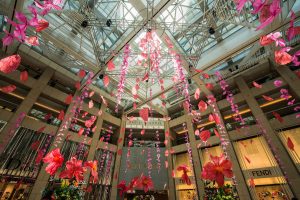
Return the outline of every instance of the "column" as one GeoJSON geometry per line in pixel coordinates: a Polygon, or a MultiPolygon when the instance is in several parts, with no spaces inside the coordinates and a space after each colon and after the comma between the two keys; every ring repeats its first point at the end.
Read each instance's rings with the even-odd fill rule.
{"type": "MultiPolygon", "coordinates": [[[[96,126],[97,126],[93,135],[91,145],[90,143],[89,152],[87,157],[87,161],[94,160],[94,157],[97,150],[97,146],[99,141],[100,136],[103,123],[104,114],[107,106],[106,105],[102,103],[101,105],[102,115],[98,117],[97,121],[96,122],[96,126]]],[[[85,179],[84,179],[87,184],[88,182],[89,174],[87,173],[85,173],[85,179]]]]}
{"type": "Polygon", "coordinates": [[[275,68],[282,78],[287,82],[289,86],[292,90],[297,96],[299,99],[300,97],[300,80],[294,72],[289,69],[289,67],[285,66],[281,66],[277,65],[275,68]]]}
{"type": "MultiPolygon", "coordinates": [[[[173,200],[177,199],[176,198],[175,186],[175,182],[173,177],[172,174],[172,170],[174,169],[172,155],[170,152],[171,146],[171,142],[170,137],[165,137],[165,139],[167,142],[166,148],[169,152],[169,154],[167,158],[168,166],[167,170],[168,172],[168,199],[173,200]]],[[[165,128],[165,132],[169,132],[169,135],[171,135],[170,130],[169,123],[167,120],[164,124],[165,128]]]]}
{"type": "MultiPolygon", "coordinates": [[[[116,154],[115,164],[114,169],[114,173],[112,181],[112,187],[111,191],[110,200],[116,200],[117,198],[118,192],[117,185],[118,185],[120,169],[121,165],[121,158],[124,152],[123,151],[122,155],[116,154]]],[[[124,115],[123,114],[120,129],[119,140],[117,146],[117,152],[120,150],[122,150],[124,143],[125,132],[126,126],[126,116],[124,115]]]]}
{"type": "Polygon", "coordinates": [[[201,200],[205,199],[204,198],[204,184],[201,178],[201,174],[202,170],[200,159],[197,147],[195,136],[194,131],[195,133],[194,127],[192,121],[192,116],[188,114],[186,114],[186,124],[188,131],[188,135],[191,149],[193,162],[194,171],[194,175],[197,188],[198,199],[201,200]]]}
{"type": "MultiPolygon", "coordinates": [[[[29,200],[34,200],[41,199],[43,190],[44,190],[48,183],[50,176],[45,170],[47,164],[43,163],[37,178],[32,189],[31,193],[29,197],[29,200]]],[[[69,105],[65,115],[65,117],[61,123],[60,128],[59,126],[58,133],[62,128],[63,130],[63,125],[72,118],[74,117],[74,112],[71,111],[74,109],[76,109],[76,102],[72,101],[73,102],[69,105]]],[[[67,136],[66,132],[69,130],[67,129],[63,131],[65,132],[65,133],[60,143],[55,147],[53,144],[55,143],[52,143],[48,152],[49,152],[56,148],[60,148],[62,147],[64,140],[65,142],[65,137],[67,136]]],[[[76,91],[75,95],[74,95],[73,99],[77,98],[81,93],[80,91],[76,91]]],[[[54,142],[55,142],[57,138],[57,134],[55,138],[54,137],[54,142]]],[[[70,124],[69,123],[67,127],[69,127],[70,124]]]]}
{"type": "Polygon", "coordinates": [[[227,134],[223,135],[223,137],[224,140],[229,141],[229,143],[226,147],[227,153],[233,165],[232,166],[235,179],[236,179],[237,185],[235,185],[236,188],[240,199],[251,199],[251,196],[247,185],[248,185],[245,179],[241,168],[235,151],[231,140],[229,135],[225,127],[225,124],[223,118],[217,105],[217,103],[215,103],[215,106],[216,110],[214,110],[215,113],[219,115],[220,121],[220,125],[218,125],[216,126],[219,132],[224,132],[227,134]]]}
{"type": "Polygon", "coordinates": [[[12,130],[15,126],[15,124],[21,113],[23,112],[27,114],[31,109],[36,101],[43,91],[52,77],[55,71],[50,68],[47,68],[40,77],[37,81],[34,87],[33,87],[25,98],[19,106],[16,111],[8,121],[7,125],[3,129],[0,134],[0,140],[4,148],[6,146],[11,138],[8,138],[7,135],[11,129],[12,130]]]}
{"type": "Polygon", "coordinates": [[[289,180],[289,183],[292,190],[294,194],[297,198],[300,198],[300,192],[299,188],[300,182],[300,177],[298,171],[285,148],[281,142],[279,138],[274,131],[268,120],[251,92],[251,91],[242,77],[237,77],[235,81],[236,82],[238,83],[239,90],[240,90],[250,108],[252,113],[254,116],[264,127],[265,128],[267,137],[266,140],[270,140],[273,145],[277,148],[277,155],[281,161],[283,164],[284,162],[285,171],[289,180]]]}

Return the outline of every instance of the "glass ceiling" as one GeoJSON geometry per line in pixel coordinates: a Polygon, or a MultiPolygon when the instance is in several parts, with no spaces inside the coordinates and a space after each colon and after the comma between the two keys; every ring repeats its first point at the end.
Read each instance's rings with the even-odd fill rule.
{"type": "MultiPolygon", "coordinates": [[[[125,93],[123,97],[124,105],[132,106],[132,102],[142,102],[151,96],[161,93],[159,81],[155,74],[150,74],[150,82],[141,82],[137,100],[132,97],[131,90],[135,85],[137,78],[142,78],[145,72],[145,67],[141,66],[138,61],[141,51],[139,44],[140,40],[145,34],[145,26],[151,22],[153,30],[157,32],[156,36],[161,43],[160,73],[164,80],[164,88],[173,87],[174,66],[173,57],[169,54],[164,35],[170,36],[171,43],[176,47],[176,52],[189,63],[196,65],[202,53],[212,48],[233,34],[244,28],[251,28],[257,25],[257,17],[244,12],[240,16],[236,11],[234,0],[177,0],[165,1],[155,0],[151,1],[145,0],[64,0],[63,11],[53,11],[44,18],[50,23],[49,28],[38,34],[41,46],[31,47],[63,67],[74,73],[83,68],[89,71],[106,73],[110,78],[110,83],[108,87],[104,87],[102,79],[95,77],[93,84],[112,95],[116,95],[120,74],[120,69],[123,57],[122,49],[128,41],[131,47],[128,73],[125,85],[125,93]],[[116,70],[107,72],[103,68],[112,57],[116,70]],[[146,16],[144,10],[148,10],[150,14],[146,16]],[[151,17],[152,12],[155,16],[151,17]]],[[[33,4],[34,0],[26,0],[23,7],[27,13],[27,6],[33,4]]],[[[167,98],[174,98],[174,90],[166,93],[167,98]]],[[[248,4],[244,9],[248,11],[252,8],[248,4]]],[[[154,102],[161,103],[160,95],[154,102]]],[[[28,29],[28,34],[32,34],[34,30],[28,29]]],[[[191,84],[190,89],[196,88],[191,84]]],[[[185,69],[184,73],[189,75],[185,69]]]]}

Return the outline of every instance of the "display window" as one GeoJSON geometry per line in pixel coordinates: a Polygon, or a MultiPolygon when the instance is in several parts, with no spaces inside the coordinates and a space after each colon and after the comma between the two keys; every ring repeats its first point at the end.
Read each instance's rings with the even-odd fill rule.
{"type": "Polygon", "coordinates": [[[188,153],[181,153],[179,154],[173,155],[174,166],[174,170],[176,190],[176,196],[177,200],[192,200],[197,199],[197,194],[195,180],[193,170],[191,169],[191,165],[188,153]],[[178,171],[175,169],[182,165],[187,165],[190,170],[191,171],[187,172],[188,175],[192,183],[193,184],[189,185],[186,184],[180,179],[182,175],[182,171],[178,171]]]}
{"type": "Polygon", "coordinates": [[[300,173],[300,127],[298,128],[297,128],[286,130],[278,133],[281,140],[288,152],[293,161],[297,167],[297,168],[300,173]],[[291,142],[290,147],[288,147],[288,140],[291,142]]]}
{"type": "Polygon", "coordinates": [[[248,184],[253,199],[263,200],[272,199],[287,199],[293,196],[292,195],[291,191],[284,178],[283,174],[276,161],[265,139],[261,135],[256,137],[238,141],[234,143],[235,150],[238,158],[239,163],[243,172],[245,178],[248,184]]]}

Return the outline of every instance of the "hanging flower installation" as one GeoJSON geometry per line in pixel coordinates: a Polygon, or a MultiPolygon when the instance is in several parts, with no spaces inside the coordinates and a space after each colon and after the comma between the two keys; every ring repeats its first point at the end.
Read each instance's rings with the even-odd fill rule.
{"type": "Polygon", "coordinates": [[[128,69],[129,63],[128,61],[130,52],[130,48],[129,44],[126,44],[124,49],[123,58],[123,62],[121,68],[121,72],[119,81],[118,86],[118,88],[116,96],[117,100],[117,104],[115,110],[116,113],[118,110],[118,106],[121,102],[121,99],[124,92],[125,82],[128,69]]]}
{"type": "Polygon", "coordinates": [[[204,180],[205,179],[212,181],[217,182],[218,186],[221,187],[224,185],[224,177],[231,178],[233,177],[232,164],[230,160],[226,159],[224,155],[220,155],[222,156],[210,156],[211,161],[204,165],[201,176],[204,180]]]}
{"type": "Polygon", "coordinates": [[[9,56],[0,60],[0,71],[6,74],[12,73],[14,71],[18,68],[21,62],[21,57],[17,54],[15,55],[9,56]]]}

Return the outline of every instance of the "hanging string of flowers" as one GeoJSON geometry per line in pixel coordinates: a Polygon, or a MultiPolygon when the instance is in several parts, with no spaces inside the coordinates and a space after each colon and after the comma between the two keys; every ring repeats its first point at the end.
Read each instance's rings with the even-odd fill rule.
{"type": "MultiPolygon", "coordinates": [[[[215,132],[218,132],[219,137],[221,144],[222,149],[224,153],[224,158],[227,159],[228,159],[228,152],[227,148],[230,143],[229,139],[227,135],[227,132],[225,128],[222,123],[216,123],[217,126],[219,131],[219,133],[216,129],[215,132]]],[[[216,106],[216,100],[214,96],[213,95],[209,95],[208,97],[207,95],[208,100],[208,104],[212,107],[213,111],[213,112],[217,118],[221,118],[220,117],[218,113],[218,110],[216,106]]],[[[235,176],[233,175],[232,177],[233,185],[237,185],[237,182],[235,176]]]]}
{"type": "Polygon", "coordinates": [[[126,44],[124,49],[123,58],[123,62],[121,68],[120,80],[119,80],[117,92],[116,96],[117,100],[117,104],[115,110],[115,112],[118,112],[118,105],[121,104],[121,99],[124,92],[125,83],[126,77],[128,71],[129,63],[128,61],[130,52],[130,48],[129,44],[126,44]]]}
{"type": "Polygon", "coordinates": [[[130,129],[130,132],[128,136],[128,145],[126,157],[126,167],[125,174],[129,168],[130,170],[130,162],[131,148],[129,148],[133,145],[132,136],[132,129],[130,129]]]}
{"type": "Polygon", "coordinates": [[[147,162],[148,176],[151,177],[152,167],[152,160],[151,153],[151,149],[149,146],[147,149],[147,162]]]}
{"type": "Polygon", "coordinates": [[[219,81],[219,83],[223,91],[223,95],[227,96],[226,97],[226,100],[230,103],[231,109],[235,114],[234,115],[234,120],[238,122],[243,125],[245,124],[245,122],[239,111],[238,106],[238,105],[234,103],[234,96],[230,90],[229,91],[229,86],[228,84],[223,78],[219,71],[218,71],[215,73],[219,81]]]}
{"type": "Polygon", "coordinates": [[[157,139],[156,147],[157,157],[156,155],[157,159],[156,157],[157,162],[158,174],[160,171],[161,166],[160,155],[160,151],[161,153],[160,148],[159,144],[160,144],[159,132],[157,129],[156,134],[156,141],[157,139]]]}

